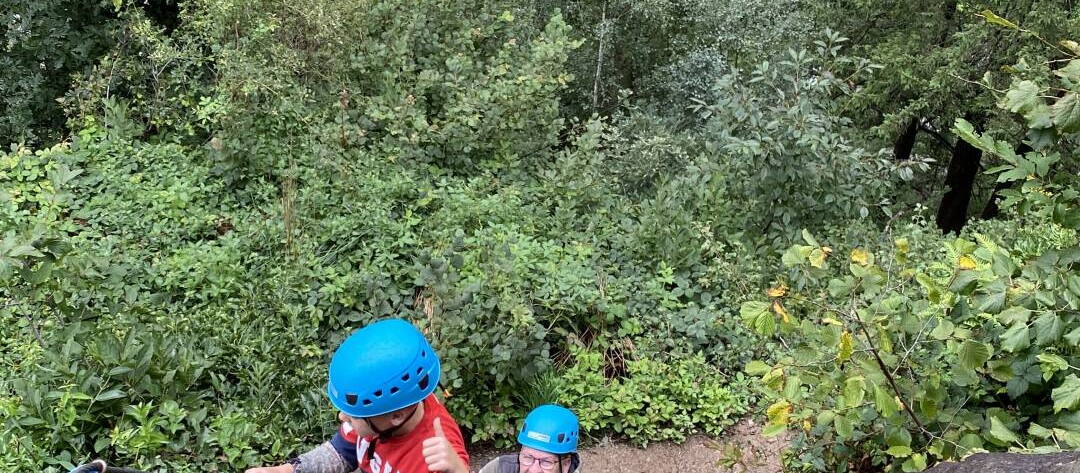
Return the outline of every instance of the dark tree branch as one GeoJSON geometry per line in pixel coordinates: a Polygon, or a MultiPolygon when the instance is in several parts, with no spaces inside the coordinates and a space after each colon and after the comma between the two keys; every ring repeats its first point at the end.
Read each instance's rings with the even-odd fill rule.
{"type": "Polygon", "coordinates": [[[932,127],[931,127],[926,119],[919,119],[919,130],[923,131],[934,137],[942,146],[951,152],[955,152],[955,147],[951,142],[932,127]]]}

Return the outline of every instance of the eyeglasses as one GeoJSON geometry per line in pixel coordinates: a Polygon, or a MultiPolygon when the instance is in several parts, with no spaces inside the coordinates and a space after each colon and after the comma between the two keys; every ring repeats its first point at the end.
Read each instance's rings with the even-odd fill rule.
{"type": "Polygon", "coordinates": [[[557,459],[543,458],[539,459],[527,454],[519,454],[519,462],[521,466],[529,467],[536,463],[538,463],[542,470],[549,471],[553,470],[556,465],[560,463],[561,458],[557,459]]]}

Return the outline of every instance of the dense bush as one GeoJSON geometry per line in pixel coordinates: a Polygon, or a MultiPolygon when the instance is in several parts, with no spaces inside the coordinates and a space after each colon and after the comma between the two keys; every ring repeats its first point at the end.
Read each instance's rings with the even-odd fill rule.
{"type": "MultiPolygon", "coordinates": [[[[974,224],[956,241],[928,225],[941,174],[930,154],[898,158],[868,125],[867,108],[904,106],[909,97],[890,97],[880,71],[905,70],[895,57],[867,46],[914,38],[898,25],[879,35],[808,34],[828,10],[849,31],[869,6],[749,1],[580,2],[169,0],[91,3],[81,23],[62,20],[65,2],[16,2],[21,9],[44,8],[30,20],[53,28],[8,26],[8,61],[37,61],[47,51],[73,60],[47,79],[9,68],[0,78],[8,94],[0,113],[0,138],[25,140],[0,158],[0,470],[59,471],[97,455],[121,464],[172,471],[233,470],[285,458],[326,438],[337,424],[323,387],[329,352],[352,330],[383,317],[405,316],[427,332],[444,360],[443,398],[472,441],[508,446],[522,413],[540,402],[560,401],[577,409],[588,437],[613,434],[636,443],[683,439],[694,431],[718,435],[766,395],[771,432],[794,426],[795,464],[817,469],[907,468],[981,449],[1075,444],[1072,344],[1076,231],[1076,44],[1069,42],[1011,69],[934,90],[986,90],[972,104],[1000,103],[1008,113],[951,130],[991,163],[970,195],[1005,207],[1008,219],[974,224]],[[895,387],[879,372],[874,352],[898,373],[895,387]],[[769,300],[741,304],[777,278],[769,300]],[[818,234],[786,253],[801,227],[818,234]],[[845,274],[834,262],[842,251],[853,260],[845,274]],[[1030,150],[1010,147],[1024,134],[1030,150]],[[851,46],[880,63],[853,57],[851,46]]],[[[980,36],[964,21],[964,45],[980,36]]],[[[1018,32],[1006,19],[979,13],[1018,32]]]]}
{"type": "Polygon", "coordinates": [[[1039,82],[1019,77],[1001,97],[1001,107],[1024,114],[1031,138],[1029,152],[1018,152],[1010,144],[976,132],[970,123],[959,119],[955,128],[960,137],[998,161],[991,170],[1001,183],[1016,183],[1002,202],[1017,220],[980,226],[957,239],[931,240],[928,250],[914,248],[912,238],[897,237],[890,252],[855,246],[832,249],[804,232],[805,244],[791,247],[782,260],[792,270],[788,279],[767,291],[771,301],[751,301],[742,305],[742,318],[760,334],[791,336],[791,347],[771,363],[756,361],[747,365],[779,399],[767,409],[770,433],[792,426],[798,431],[795,464],[820,471],[835,465],[858,470],[920,471],[932,461],[954,459],[982,450],[1027,449],[1043,452],[1079,448],[1080,379],[1075,372],[1075,347],[1080,341],[1077,313],[1080,308],[1080,187],[1073,145],[1080,121],[1072,106],[1080,93],[1080,48],[1064,66],[1039,82]],[[1040,89],[1058,85],[1065,93],[1047,97],[1040,89]]]}

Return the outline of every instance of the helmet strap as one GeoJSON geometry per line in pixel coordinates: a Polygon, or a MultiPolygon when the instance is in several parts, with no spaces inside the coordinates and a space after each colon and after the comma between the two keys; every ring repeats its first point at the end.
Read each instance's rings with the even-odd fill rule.
{"type": "Polygon", "coordinates": [[[392,427],[387,429],[380,429],[373,424],[368,418],[363,419],[367,422],[370,429],[377,434],[377,439],[387,439],[393,436],[398,430],[409,422],[419,409],[419,403],[412,405],[412,409],[401,424],[392,427]]]}

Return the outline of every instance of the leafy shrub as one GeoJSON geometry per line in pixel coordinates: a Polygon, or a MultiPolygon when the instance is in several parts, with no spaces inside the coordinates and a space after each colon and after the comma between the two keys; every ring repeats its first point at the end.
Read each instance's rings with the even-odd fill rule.
{"type": "Polygon", "coordinates": [[[710,158],[725,170],[729,196],[757,205],[747,209],[739,227],[749,234],[762,235],[769,244],[785,242],[793,236],[790,229],[808,227],[810,223],[842,221],[854,215],[869,216],[872,210],[888,212],[884,205],[889,194],[889,179],[881,179],[898,170],[878,153],[866,150],[850,139],[856,135],[849,120],[837,114],[835,97],[857,93],[851,82],[842,79],[838,69],[853,69],[852,77],[870,73],[878,67],[863,59],[853,58],[840,53],[846,38],[828,30],[823,40],[817,40],[815,50],[791,49],[778,63],[762,62],[748,74],[735,69],[720,77],[705,98],[696,98],[694,108],[703,121],[700,133],[710,158]]]}
{"type": "Polygon", "coordinates": [[[699,354],[683,358],[673,364],[647,359],[625,360],[625,376],[610,377],[605,372],[604,354],[577,347],[572,352],[575,363],[566,369],[554,383],[557,399],[577,412],[583,431],[592,433],[612,431],[625,436],[643,445],[653,441],[684,440],[691,433],[700,431],[716,436],[737,420],[748,407],[750,401],[735,388],[746,382],[741,373],[730,381],[699,354]]]}
{"type": "Polygon", "coordinates": [[[752,362],[745,369],[760,378],[778,400],[767,409],[770,433],[794,427],[798,432],[796,465],[812,469],[844,468],[856,470],[920,471],[933,461],[953,459],[982,450],[1020,449],[1041,452],[1080,447],[1078,419],[1080,380],[1075,372],[1075,347],[1080,341],[1080,296],[1079,183],[1075,175],[1076,155],[1069,145],[1076,136],[1076,120],[1068,111],[1076,97],[1080,59],[1073,59],[1056,74],[1068,91],[1046,103],[1033,82],[1017,80],[1002,98],[1001,106],[1025,114],[1034,150],[1020,155],[1008,144],[976,131],[962,119],[956,125],[957,135],[1000,161],[992,170],[1001,182],[1016,182],[1003,203],[1018,220],[985,225],[1003,231],[942,242],[942,251],[927,253],[913,249],[912,240],[899,234],[891,251],[872,252],[863,247],[832,249],[804,232],[805,245],[795,245],[784,254],[783,263],[791,269],[790,280],[768,290],[770,300],[745,302],[741,311],[744,321],[761,334],[791,336],[790,348],[772,363],[752,362]]]}

